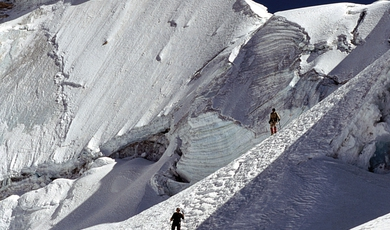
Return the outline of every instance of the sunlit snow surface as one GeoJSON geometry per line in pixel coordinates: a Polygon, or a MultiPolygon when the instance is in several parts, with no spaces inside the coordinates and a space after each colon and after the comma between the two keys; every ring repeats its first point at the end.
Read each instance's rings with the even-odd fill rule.
{"type": "Polygon", "coordinates": [[[389,203],[388,158],[384,155],[377,167],[368,170],[379,145],[390,137],[389,27],[389,2],[381,1],[368,6],[345,3],[280,12],[272,16],[266,12],[264,7],[248,1],[162,1],[91,1],[19,1],[1,25],[0,139],[2,194],[8,197],[0,201],[0,229],[169,229],[169,219],[176,207],[182,207],[186,216],[182,229],[377,229],[388,224],[389,203]],[[277,135],[269,137],[267,120],[271,107],[276,107],[282,117],[281,128],[277,135]],[[120,156],[131,154],[125,159],[112,159],[105,156],[120,156]]]}
{"type": "Polygon", "coordinates": [[[390,52],[387,53],[367,69],[313,108],[276,135],[267,139],[231,163],[195,185],[164,202],[124,222],[110,225],[102,225],[92,229],[165,229],[171,213],[166,211],[168,206],[172,211],[177,205],[185,210],[187,218],[183,225],[187,229],[241,229],[247,227],[251,229],[263,228],[268,229],[345,229],[350,228],[390,212],[388,192],[390,187],[387,182],[390,176],[370,173],[326,156],[333,153],[330,143],[338,141],[344,129],[351,129],[351,122],[337,122],[335,118],[355,120],[360,118],[360,114],[356,112],[357,108],[370,104],[382,86],[390,84],[389,75],[390,69],[387,65],[390,52]]]}

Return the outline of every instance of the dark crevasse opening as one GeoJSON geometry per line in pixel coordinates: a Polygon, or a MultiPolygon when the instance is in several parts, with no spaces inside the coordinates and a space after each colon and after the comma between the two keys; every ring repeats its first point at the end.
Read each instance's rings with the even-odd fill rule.
{"type": "Polygon", "coordinates": [[[377,173],[386,173],[390,172],[390,136],[386,136],[388,137],[383,137],[375,143],[375,151],[369,162],[369,171],[377,173]]]}

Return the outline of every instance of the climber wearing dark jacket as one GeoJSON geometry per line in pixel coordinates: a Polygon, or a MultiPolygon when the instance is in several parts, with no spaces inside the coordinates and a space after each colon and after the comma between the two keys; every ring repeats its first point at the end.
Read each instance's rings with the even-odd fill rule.
{"type": "Polygon", "coordinates": [[[173,230],[175,230],[175,227],[177,227],[177,230],[180,230],[181,224],[181,219],[184,219],[184,214],[180,212],[180,208],[177,208],[175,213],[172,216],[170,220],[171,221],[173,221],[171,228],[173,230]]]}
{"type": "Polygon", "coordinates": [[[276,124],[280,121],[280,117],[278,113],[275,110],[275,108],[273,108],[271,113],[270,116],[269,122],[271,131],[271,135],[275,134],[277,131],[277,129],[276,124]]]}

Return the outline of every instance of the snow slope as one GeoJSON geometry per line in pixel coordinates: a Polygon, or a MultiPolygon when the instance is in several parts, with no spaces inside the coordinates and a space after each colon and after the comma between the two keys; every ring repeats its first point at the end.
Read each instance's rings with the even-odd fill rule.
{"type": "MultiPolygon", "coordinates": [[[[1,229],[165,229],[169,227],[169,219],[176,206],[181,207],[187,213],[182,229],[344,229],[354,227],[389,213],[388,202],[388,140],[390,136],[389,117],[389,41],[389,1],[380,1],[367,6],[345,3],[268,14],[263,6],[248,1],[175,1],[168,4],[162,1],[89,1],[23,2],[15,1],[15,7],[1,25],[1,100],[4,106],[0,107],[2,174],[1,229]],[[282,129],[277,135],[269,137],[267,119],[271,107],[276,107],[282,118],[282,129]]],[[[376,225],[370,222],[360,227],[376,225]]]]}
{"type": "MultiPolygon", "coordinates": [[[[195,185],[164,202],[157,205],[121,223],[101,225],[90,229],[165,229],[171,213],[166,211],[168,206],[172,212],[176,206],[183,208],[187,217],[183,225],[183,229],[239,229],[243,228],[258,229],[348,229],[390,212],[388,194],[390,190],[388,183],[389,175],[373,174],[334,158],[326,157],[334,154],[333,143],[338,141],[344,135],[342,131],[360,123],[367,125],[366,117],[356,110],[373,105],[372,101],[380,95],[384,85],[388,86],[390,69],[387,64],[390,52],[388,52],[360,74],[285,128],[275,136],[270,137],[231,163],[195,185]],[[347,118],[356,121],[350,124],[342,121],[347,118]]],[[[382,125],[386,126],[387,136],[389,132],[389,123],[382,122],[372,129],[377,134],[382,131],[382,125]]]]}
{"type": "Polygon", "coordinates": [[[39,167],[43,164],[60,164],[77,160],[84,153],[90,158],[94,158],[99,150],[100,145],[115,137],[124,135],[134,127],[144,126],[156,117],[166,115],[175,103],[192,89],[187,85],[193,75],[206,63],[222,53],[228,55],[231,50],[245,42],[249,35],[265,21],[269,14],[263,11],[264,18],[255,15],[243,1],[221,4],[217,1],[210,2],[178,1],[167,4],[163,2],[146,1],[141,4],[132,1],[106,2],[93,0],[80,2],[59,1],[48,5],[43,5],[30,12],[23,12],[10,18],[16,18],[2,24],[3,45],[1,100],[6,102],[0,111],[2,136],[0,143],[3,160],[0,174],[2,179],[18,176],[22,168],[39,167]],[[224,14],[223,21],[220,14],[224,14]]]}

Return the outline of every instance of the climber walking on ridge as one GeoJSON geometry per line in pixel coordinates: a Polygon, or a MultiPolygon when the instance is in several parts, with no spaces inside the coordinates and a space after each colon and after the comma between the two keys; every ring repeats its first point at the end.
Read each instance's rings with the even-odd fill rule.
{"type": "Polygon", "coordinates": [[[269,122],[271,131],[271,135],[275,134],[277,132],[277,128],[276,126],[279,121],[280,121],[280,117],[278,113],[275,110],[275,108],[273,108],[271,113],[270,116],[269,122]]]}
{"type": "Polygon", "coordinates": [[[170,221],[174,221],[173,222],[171,226],[171,230],[175,230],[175,226],[177,229],[178,230],[180,230],[181,226],[181,219],[184,219],[184,212],[181,213],[180,210],[180,208],[177,208],[175,213],[172,216],[170,220],[170,221]]]}

